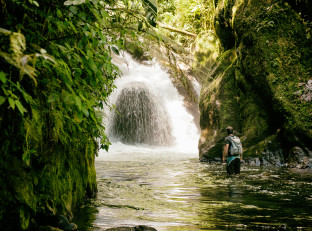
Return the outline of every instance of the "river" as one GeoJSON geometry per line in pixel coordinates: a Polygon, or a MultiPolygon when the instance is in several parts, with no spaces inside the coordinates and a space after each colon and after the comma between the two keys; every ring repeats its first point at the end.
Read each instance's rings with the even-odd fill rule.
{"type": "Polygon", "coordinates": [[[118,144],[113,145],[110,153],[100,155],[96,162],[98,189],[98,195],[96,199],[89,201],[77,214],[76,220],[81,230],[104,230],[111,227],[143,225],[151,226],[159,230],[166,230],[170,231],[183,230],[272,230],[284,225],[290,230],[312,230],[312,188],[311,178],[312,174],[310,170],[292,170],[284,168],[254,167],[242,165],[242,171],[240,175],[231,177],[227,176],[223,164],[216,164],[200,163],[197,156],[192,153],[175,152],[169,148],[154,148],[129,146],[118,144]]]}
{"type": "Polygon", "coordinates": [[[148,225],[162,231],[232,230],[274,230],[285,227],[289,230],[312,230],[312,170],[293,170],[285,168],[242,166],[241,175],[228,177],[223,164],[199,163],[197,146],[199,137],[198,129],[194,123],[193,118],[187,111],[184,105],[184,100],[173,85],[167,72],[156,62],[152,62],[147,65],[136,63],[129,55],[125,54],[126,61],[117,60],[116,63],[124,76],[115,82],[117,89],[110,97],[110,102],[115,105],[119,113],[118,117],[114,111],[106,111],[107,117],[106,121],[108,134],[112,144],[108,152],[100,151],[95,163],[96,167],[98,187],[98,193],[96,198],[89,201],[75,214],[74,221],[82,231],[95,231],[122,226],[148,225]],[[136,144],[142,142],[148,144],[136,144]]]}

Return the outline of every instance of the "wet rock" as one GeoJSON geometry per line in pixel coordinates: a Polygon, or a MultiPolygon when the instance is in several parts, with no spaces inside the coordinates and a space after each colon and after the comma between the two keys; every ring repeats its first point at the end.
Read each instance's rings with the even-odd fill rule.
{"type": "Polygon", "coordinates": [[[274,166],[278,166],[280,167],[285,165],[285,163],[282,149],[279,149],[272,151],[268,149],[264,151],[263,150],[262,157],[262,165],[264,166],[268,166],[272,165],[274,166]]]}
{"type": "Polygon", "coordinates": [[[280,228],[279,226],[277,230],[280,231],[284,231],[285,230],[286,231],[286,225],[281,225],[280,228]]]}
{"type": "Polygon", "coordinates": [[[245,163],[251,166],[260,166],[261,164],[261,162],[259,158],[248,158],[244,160],[244,164],[245,163]]]}
{"type": "Polygon", "coordinates": [[[57,226],[63,230],[66,231],[71,231],[78,230],[78,228],[76,224],[72,223],[69,222],[65,216],[61,215],[60,214],[57,218],[58,220],[58,224],[57,226]]]}
{"type": "Polygon", "coordinates": [[[39,227],[38,230],[41,231],[64,231],[60,229],[55,227],[49,226],[41,226],[43,227],[39,227]]]}
{"type": "Polygon", "coordinates": [[[292,168],[304,169],[305,168],[310,168],[312,167],[312,163],[311,152],[305,152],[301,147],[295,146],[289,151],[288,160],[288,166],[292,168]]]}
{"type": "Polygon", "coordinates": [[[156,229],[148,226],[142,225],[138,225],[140,226],[130,227],[119,227],[106,229],[106,231],[157,231],[156,229]]]}

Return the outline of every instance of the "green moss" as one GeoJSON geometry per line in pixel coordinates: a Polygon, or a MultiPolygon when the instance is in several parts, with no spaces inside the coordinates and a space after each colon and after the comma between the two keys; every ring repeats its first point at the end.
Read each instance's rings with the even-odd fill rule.
{"type": "Polygon", "coordinates": [[[206,82],[201,93],[200,101],[201,117],[201,123],[202,133],[199,147],[200,153],[200,158],[204,157],[209,159],[213,159],[221,156],[224,139],[226,136],[225,128],[232,125],[241,137],[244,147],[248,148],[257,144],[276,130],[270,128],[270,119],[264,105],[265,104],[258,96],[255,92],[252,85],[248,82],[238,69],[236,55],[234,50],[229,50],[219,56],[217,65],[211,76],[215,79],[206,82]]]}
{"type": "Polygon", "coordinates": [[[273,153],[280,150],[280,136],[279,134],[275,134],[270,136],[256,144],[250,147],[244,149],[244,155],[243,153],[244,158],[246,158],[253,157],[251,158],[257,157],[261,159],[264,153],[268,150],[273,153]]]}
{"type": "Polygon", "coordinates": [[[209,69],[215,63],[217,58],[219,55],[220,46],[219,41],[216,35],[213,31],[210,31],[199,34],[197,37],[195,43],[194,55],[196,60],[194,67],[203,70],[201,71],[206,73],[208,68],[209,69]]]}
{"type": "MultiPolygon", "coordinates": [[[[42,114],[38,114],[31,119],[27,119],[19,121],[20,128],[16,133],[16,137],[20,137],[18,146],[15,139],[5,141],[1,147],[1,168],[0,182],[3,187],[1,191],[0,214],[1,218],[0,227],[4,227],[2,221],[5,221],[7,226],[20,230],[26,230],[36,223],[48,224],[50,219],[57,214],[62,214],[69,218],[73,216],[73,211],[81,204],[86,196],[93,196],[97,191],[96,182],[94,160],[97,149],[97,143],[87,134],[78,132],[74,135],[81,138],[80,142],[70,143],[64,144],[60,142],[42,142],[45,136],[40,134],[46,129],[46,124],[38,121],[44,121],[42,114]],[[35,151],[30,153],[28,165],[26,164],[21,153],[27,148],[35,151]],[[34,223],[29,222],[33,219],[34,223]]],[[[3,130],[1,135],[5,135],[8,130],[3,130]]]]}
{"type": "Polygon", "coordinates": [[[235,37],[232,25],[232,20],[233,12],[232,7],[234,6],[235,2],[234,0],[224,0],[219,2],[216,11],[214,26],[216,33],[220,40],[222,47],[226,50],[233,48],[235,44],[235,37]]]}
{"type": "Polygon", "coordinates": [[[240,134],[247,156],[260,157],[264,150],[272,149],[278,154],[282,146],[286,147],[284,151],[286,156],[288,146],[295,145],[311,146],[312,136],[312,108],[311,101],[304,100],[305,89],[312,72],[312,52],[310,48],[312,44],[309,34],[309,29],[299,14],[294,11],[290,6],[281,1],[274,2],[270,1],[244,0],[240,1],[225,1],[219,2],[216,19],[216,32],[226,52],[221,53],[211,70],[210,76],[213,80],[207,79],[203,86],[200,101],[202,131],[199,148],[201,156],[212,157],[221,156],[223,139],[227,135],[223,132],[226,125],[232,125],[240,134]],[[229,36],[235,36],[235,49],[228,43],[229,36]],[[282,130],[282,138],[276,138],[277,130],[282,130]],[[283,145],[278,140],[283,140],[283,145]],[[270,144],[275,142],[276,146],[270,144]]]}
{"type": "Polygon", "coordinates": [[[25,208],[20,208],[20,219],[21,229],[24,230],[28,229],[29,228],[30,220],[30,215],[27,210],[23,209],[25,208]]]}
{"type": "Polygon", "coordinates": [[[225,128],[230,125],[235,127],[238,130],[240,130],[240,122],[237,105],[238,95],[237,87],[235,79],[236,60],[234,51],[232,50],[221,55],[218,60],[215,70],[212,74],[213,80],[206,82],[201,93],[200,102],[200,107],[201,115],[200,124],[203,131],[202,132],[199,147],[201,159],[204,155],[207,158],[213,158],[220,157],[222,152],[221,148],[225,137],[225,128]]]}
{"type": "Polygon", "coordinates": [[[248,4],[246,2],[238,10],[235,25],[235,30],[238,36],[240,44],[239,49],[239,59],[240,69],[244,74],[256,88],[261,98],[272,103],[272,107],[274,111],[284,117],[285,123],[289,129],[303,136],[311,131],[312,127],[310,122],[312,118],[312,110],[311,103],[300,99],[295,93],[301,90],[303,85],[311,78],[311,48],[311,39],[307,39],[307,31],[305,25],[297,13],[291,9],[289,5],[280,2],[273,4],[268,1],[253,1],[248,4]]]}

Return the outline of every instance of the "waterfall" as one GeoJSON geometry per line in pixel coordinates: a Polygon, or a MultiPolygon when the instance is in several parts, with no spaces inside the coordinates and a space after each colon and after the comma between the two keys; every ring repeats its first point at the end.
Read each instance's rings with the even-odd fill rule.
{"type": "Polygon", "coordinates": [[[108,113],[106,124],[108,136],[112,143],[111,150],[118,144],[133,148],[150,146],[154,147],[162,147],[173,148],[175,151],[180,150],[184,152],[198,153],[197,147],[199,135],[198,130],[193,120],[193,116],[188,113],[184,105],[184,99],[178,92],[171,81],[170,76],[165,69],[154,60],[144,64],[136,62],[129,54],[125,53],[123,55],[113,58],[114,62],[122,72],[122,76],[115,81],[117,88],[111,95],[109,100],[115,107],[117,111],[113,110],[108,113]]]}
{"type": "Polygon", "coordinates": [[[157,98],[142,82],[131,82],[119,91],[115,104],[117,113],[113,114],[110,122],[109,133],[112,137],[118,138],[121,142],[129,144],[136,144],[140,143],[160,146],[172,144],[172,130],[169,122],[167,113],[161,102],[157,98]]]}

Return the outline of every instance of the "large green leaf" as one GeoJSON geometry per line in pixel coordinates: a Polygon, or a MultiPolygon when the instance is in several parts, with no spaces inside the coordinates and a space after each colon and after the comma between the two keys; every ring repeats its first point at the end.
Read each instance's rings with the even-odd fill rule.
{"type": "Polygon", "coordinates": [[[25,111],[26,113],[27,111],[23,106],[19,100],[15,100],[15,104],[22,115],[24,115],[25,111]]]}
{"type": "Polygon", "coordinates": [[[15,109],[15,102],[13,98],[8,98],[9,104],[12,109],[15,109]]]}
{"type": "Polygon", "coordinates": [[[5,76],[5,72],[4,74],[1,70],[0,75],[0,80],[1,80],[3,84],[5,84],[7,80],[5,76]]]}
{"type": "Polygon", "coordinates": [[[5,102],[6,98],[2,96],[0,96],[0,105],[1,105],[5,102]]]}

